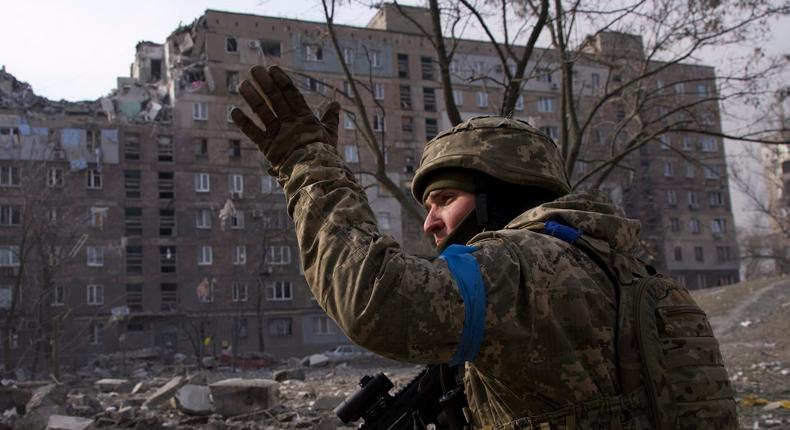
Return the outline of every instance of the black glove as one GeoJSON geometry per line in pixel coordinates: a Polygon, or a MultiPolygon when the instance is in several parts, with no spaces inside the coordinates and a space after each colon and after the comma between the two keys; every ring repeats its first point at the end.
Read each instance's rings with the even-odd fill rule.
{"type": "Polygon", "coordinates": [[[239,86],[239,92],[264,125],[263,130],[238,108],[232,109],[231,116],[236,126],[257,145],[272,166],[273,174],[295,149],[319,141],[336,147],[340,106],[337,102],[331,102],[320,119],[316,118],[299,91],[285,72],[277,66],[272,66],[267,69],[261,66],[255,66],[250,69],[249,78],[244,80],[239,86]]]}

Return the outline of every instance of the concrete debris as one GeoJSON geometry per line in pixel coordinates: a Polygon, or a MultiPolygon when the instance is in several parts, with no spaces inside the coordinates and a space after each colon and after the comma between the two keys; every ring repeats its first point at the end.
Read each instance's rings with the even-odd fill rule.
{"type": "Polygon", "coordinates": [[[144,407],[149,408],[153,408],[166,402],[178,391],[178,389],[187,384],[191,380],[186,376],[176,376],[148,397],[143,404],[144,407]]]}
{"type": "Polygon", "coordinates": [[[269,409],[277,405],[279,401],[279,383],[273,380],[232,378],[209,385],[215,409],[221,416],[230,417],[248,414],[255,411],[269,409]]]}
{"type": "Polygon", "coordinates": [[[223,207],[219,213],[220,227],[222,231],[226,231],[226,225],[231,216],[236,214],[237,210],[231,199],[227,199],[223,207]]]}
{"type": "Polygon", "coordinates": [[[0,410],[5,411],[12,409],[20,413],[24,413],[26,405],[32,397],[32,390],[20,388],[13,385],[8,386],[4,386],[0,388],[0,410]]]}
{"type": "Polygon", "coordinates": [[[125,406],[118,410],[118,415],[121,419],[126,420],[131,420],[134,416],[134,408],[131,406],[125,406]]]}
{"type": "Polygon", "coordinates": [[[213,409],[211,399],[209,386],[187,384],[180,388],[174,397],[178,410],[190,415],[210,415],[213,409]]]}
{"type": "Polygon", "coordinates": [[[49,384],[40,387],[34,390],[31,398],[27,403],[25,409],[25,413],[20,419],[15,422],[14,429],[40,429],[47,428],[50,416],[57,415],[63,415],[65,411],[66,393],[65,388],[53,384],[49,384]]]}
{"type": "Polygon", "coordinates": [[[133,395],[147,391],[149,389],[149,385],[147,381],[141,381],[136,384],[133,388],[131,392],[133,395]]]}
{"type": "Polygon", "coordinates": [[[107,393],[111,392],[122,393],[130,392],[133,387],[132,383],[126,379],[110,379],[101,379],[95,382],[96,387],[101,391],[107,393]]]}
{"type": "Polygon", "coordinates": [[[65,405],[67,396],[66,388],[53,384],[47,384],[34,390],[30,399],[27,403],[25,409],[26,413],[41,407],[57,406],[61,407],[65,405]]]}
{"type": "Polygon", "coordinates": [[[49,419],[45,430],[89,430],[95,428],[93,420],[84,418],[58,415],[53,415],[49,417],[49,419]]]}
{"type": "Polygon", "coordinates": [[[294,368],[290,369],[285,369],[274,372],[273,379],[278,382],[282,382],[288,380],[305,380],[305,371],[300,368],[294,368]]]}
{"type": "Polygon", "coordinates": [[[357,382],[363,374],[385,371],[397,384],[407,380],[417,372],[417,366],[393,367],[394,362],[382,359],[366,365],[388,367],[360,368],[351,366],[337,367],[298,368],[300,360],[294,358],[274,367],[245,370],[223,367],[173,377],[174,373],[183,371],[185,365],[197,369],[196,363],[163,365],[150,363],[146,366],[132,365],[123,370],[110,360],[87,363],[84,372],[97,368],[113,369],[114,378],[89,378],[77,377],[72,385],[59,385],[46,382],[22,382],[8,381],[0,389],[0,399],[10,406],[0,413],[0,429],[40,430],[44,429],[115,428],[158,429],[173,428],[221,429],[238,430],[255,428],[266,429],[352,429],[339,422],[332,410],[342,400],[358,388],[357,382]],[[137,384],[133,390],[115,389],[131,385],[129,374],[143,368],[152,376],[137,384]],[[281,383],[273,380],[275,374],[284,379],[281,383]]]}
{"type": "Polygon", "coordinates": [[[314,354],[309,357],[308,363],[309,367],[320,367],[328,365],[330,361],[326,355],[320,354],[314,354]]]}
{"type": "MultiPolygon", "coordinates": [[[[54,101],[35,94],[30,84],[18,80],[3,67],[0,71],[0,109],[22,111],[33,117],[64,114],[85,113],[89,115],[97,115],[102,112],[101,103],[97,101],[70,102],[64,100],[54,101]]],[[[25,378],[17,378],[22,380],[25,378]]]]}
{"type": "Polygon", "coordinates": [[[66,411],[69,415],[88,416],[92,416],[97,413],[101,412],[103,408],[100,402],[93,396],[88,396],[82,393],[72,393],[74,394],[69,394],[67,398],[66,411]]]}

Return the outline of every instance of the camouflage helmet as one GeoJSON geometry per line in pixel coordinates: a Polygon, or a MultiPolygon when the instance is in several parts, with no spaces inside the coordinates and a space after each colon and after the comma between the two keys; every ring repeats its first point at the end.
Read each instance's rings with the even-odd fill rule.
{"type": "Polygon", "coordinates": [[[479,116],[470,119],[438,135],[426,144],[420,164],[412,182],[412,193],[417,200],[422,202],[423,192],[429,184],[426,180],[430,173],[445,168],[461,168],[482,172],[495,178],[512,184],[542,188],[563,195],[570,193],[570,187],[564,167],[563,159],[557,146],[550,138],[524,121],[495,116],[479,116]]]}

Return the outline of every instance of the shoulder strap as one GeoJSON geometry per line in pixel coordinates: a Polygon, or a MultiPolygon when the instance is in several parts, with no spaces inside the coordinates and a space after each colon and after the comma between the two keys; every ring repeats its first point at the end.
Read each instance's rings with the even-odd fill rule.
{"type": "Polygon", "coordinates": [[[546,221],[543,228],[545,233],[558,238],[566,242],[575,246],[584,252],[606,275],[616,288],[616,293],[619,294],[619,283],[618,278],[611,269],[611,265],[607,263],[599,253],[593,249],[589,242],[584,239],[582,230],[568,225],[557,219],[546,221]]]}

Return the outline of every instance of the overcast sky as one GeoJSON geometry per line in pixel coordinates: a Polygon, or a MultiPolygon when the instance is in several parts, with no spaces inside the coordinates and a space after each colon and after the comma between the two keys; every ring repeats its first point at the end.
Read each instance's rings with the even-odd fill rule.
{"type": "MultiPolygon", "coordinates": [[[[117,76],[128,76],[136,43],[142,40],[163,43],[168,35],[181,24],[188,24],[203,14],[206,9],[213,9],[307,20],[323,21],[323,13],[318,0],[226,0],[222,1],[156,0],[119,1],[115,0],[12,0],[3,2],[2,11],[3,19],[0,25],[0,65],[20,80],[30,83],[37,94],[53,99],[81,100],[97,98],[106,94],[115,87],[117,76]]],[[[363,6],[346,7],[338,11],[336,21],[343,23],[364,26],[376,11],[363,6]]],[[[400,1],[411,5],[415,1],[400,1]]]]}
{"type": "MultiPolygon", "coordinates": [[[[181,24],[188,24],[203,14],[206,9],[212,9],[317,21],[324,21],[320,0],[226,0],[222,1],[178,0],[139,0],[129,1],[107,0],[5,0],[2,9],[3,20],[0,26],[0,64],[16,77],[31,84],[35,93],[52,99],[81,100],[92,100],[107,94],[115,87],[117,76],[129,76],[136,42],[145,40],[162,43],[171,32],[181,24]]],[[[368,7],[344,5],[337,13],[336,22],[364,27],[376,11],[368,7]]],[[[766,48],[771,53],[783,52],[790,55],[790,18],[772,24],[772,40],[766,48]]],[[[737,225],[750,222],[744,212],[743,204],[734,192],[733,201],[737,225]]],[[[702,59],[706,64],[719,64],[721,52],[712,52],[702,59]]],[[[728,153],[733,156],[743,143],[727,143],[728,153]]],[[[403,4],[421,4],[422,0],[399,0],[403,4]]]]}

